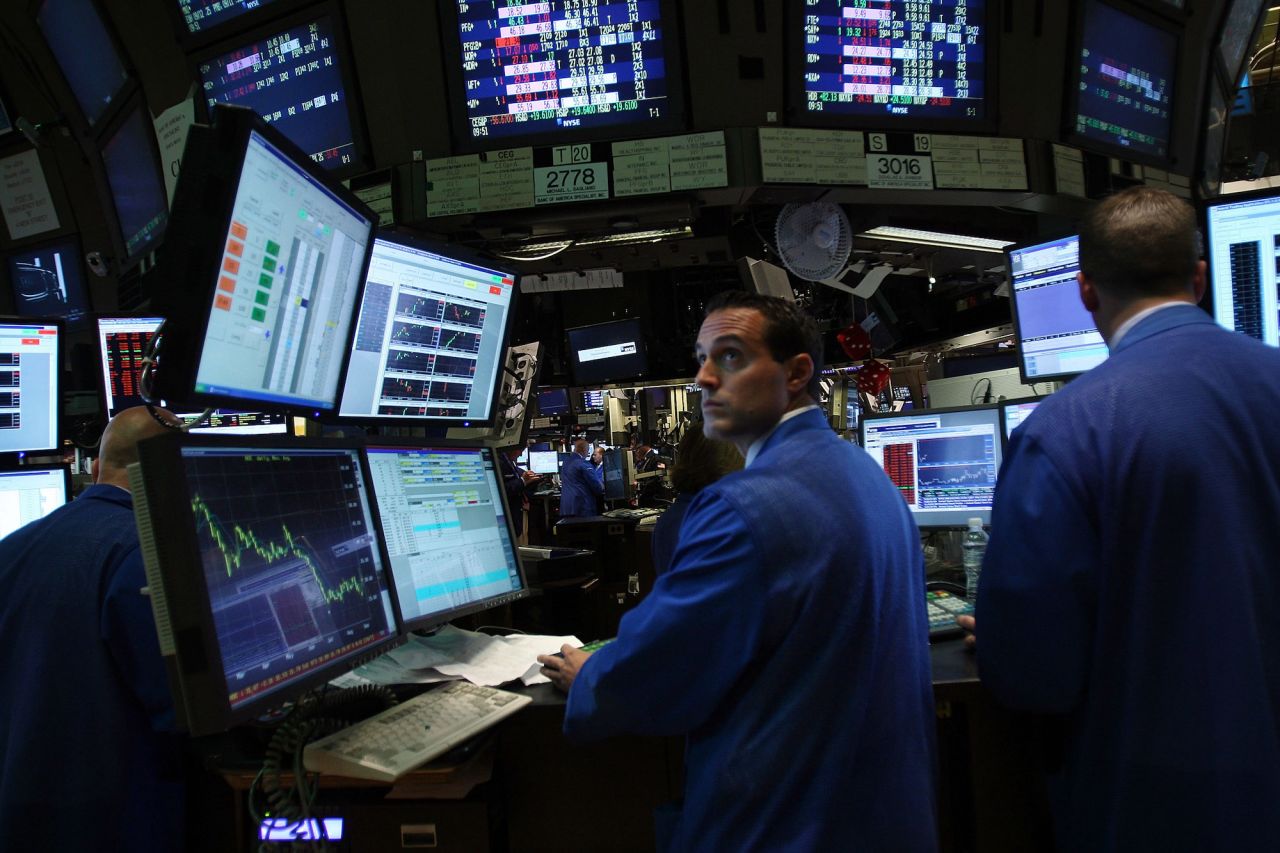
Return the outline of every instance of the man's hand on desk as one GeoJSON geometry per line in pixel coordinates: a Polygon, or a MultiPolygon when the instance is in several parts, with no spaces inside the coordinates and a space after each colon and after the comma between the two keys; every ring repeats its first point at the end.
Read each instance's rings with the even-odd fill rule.
{"type": "Polygon", "coordinates": [[[972,649],[976,647],[976,625],[975,618],[969,614],[956,617],[957,623],[966,631],[965,644],[967,648],[972,649]]]}
{"type": "Polygon", "coordinates": [[[541,674],[550,679],[554,686],[567,694],[582,665],[591,654],[571,645],[565,644],[558,655],[537,655],[537,661],[542,665],[541,674]]]}

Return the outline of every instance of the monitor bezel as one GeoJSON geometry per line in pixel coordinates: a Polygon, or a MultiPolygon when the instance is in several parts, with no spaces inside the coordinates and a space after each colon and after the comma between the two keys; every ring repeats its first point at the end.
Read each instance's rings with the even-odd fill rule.
{"type": "MultiPolygon", "coordinates": [[[[927,417],[931,415],[987,411],[994,413],[999,458],[996,464],[997,489],[999,476],[1007,451],[1007,439],[1004,434],[1003,421],[1003,401],[994,403],[966,406],[903,410],[885,413],[864,411],[858,426],[858,442],[862,452],[870,456],[866,448],[866,424],[872,422],[927,417]]],[[[921,524],[916,519],[916,513],[910,512],[912,520],[921,532],[928,530],[956,530],[967,529],[967,518],[954,524],[921,524]]],[[[985,525],[990,525],[992,510],[986,510],[985,525]]],[[[969,510],[973,514],[982,514],[984,510],[969,510]]]]}
{"type": "Polygon", "coordinates": [[[784,25],[784,88],[786,123],[789,127],[821,129],[946,132],[980,135],[997,133],[999,125],[999,45],[1001,33],[998,24],[1003,18],[1001,13],[1003,0],[986,0],[983,28],[987,42],[984,48],[984,114],[982,118],[925,118],[909,116],[833,115],[824,111],[821,115],[804,111],[805,95],[804,78],[805,70],[803,43],[805,4],[794,4],[786,14],[784,25]]]}
{"type": "MultiPolygon", "coordinates": [[[[1223,54],[1223,39],[1225,28],[1234,7],[1234,3],[1225,3],[1221,18],[1213,33],[1212,63],[1220,74],[1230,83],[1232,92],[1245,71],[1253,47],[1256,43],[1262,27],[1265,23],[1268,4],[1262,0],[1258,0],[1258,11],[1240,57],[1234,69],[1228,67],[1227,58],[1223,54]]],[[[1233,98],[1227,98],[1229,104],[1233,98]]]]}
{"type": "Polygon", "coordinates": [[[595,414],[605,414],[607,410],[607,392],[602,389],[593,388],[588,386],[574,386],[568,388],[571,412],[576,415],[595,414]],[[600,408],[587,408],[585,395],[593,392],[602,394],[602,402],[600,408]]]}
{"type": "Polygon", "coordinates": [[[591,387],[635,380],[649,377],[652,371],[643,319],[637,316],[631,316],[582,326],[568,327],[564,330],[567,361],[572,384],[581,387],[591,387]],[[644,371],[637,373],[611,375],[604,377],[593,377],[588,381],[584,381],[578,372],[578,363],[573,345],[573,333],[610,326],[620,326],[634,323],[637,328],[638,353],[644,360],[644,371]]]}
{"type": "Polygon", "coordinates": [[[117,32],[112,19],[101,0],[82,0],[93,6],[103,24],[103,28],[120,63],[125,72],[126,80],[112,95],[112,99],[96,120],[91,121],[83,109],[75,92],[61,65],[57,60],[53,46],[45,35],[39,19],[40,8],[46,0],[28,0],[28,11],[34,27],[39,34],[58,77],[62,84],[71,95],[69,112],[82,135],[89,135],[112,121],[122,109],[121,105],[141,89],[137,72],[117,32]]]}
{"type": "MultiPolygon", "coordinates": [[[[1225,206],[1272,199],[1280,209],[1280,186],[1215,196],[1202,202],[1199,213],[1200,222],[1203,225],[1205,270],[1207,281],[1204,296],[1199,304],[1212,316],[1216,324],[1225,329],[1218,316],[1216,309],[1216,298],[1219,287],[1216,279],[1213,274],[1213,233],[1210,215],[1213,209],[1225,206]]],[[[1277,303],[1280,304],[1280,276],[1277,276],[1277,303]]],[[[1223,285],[1229,289],[1231,285],[1229,280],[1223,285]]],[[[1238,330],[1234,330],[1239,334],[1252,337],[1238,330]]],[[[1261,343],[1266,342],[1255,338],[1261,343]]]]}
{"type": "Polygon", "coordinates": [[[187,25],[176,0],[162,0],[172,24],[175,37],[182,48],[188,53],[202,49],[213,43],[224,41],[234,41],[240,34],[309,5],[314,0],[270,0],[267,4],[245,12],[210,28],[192,32],[187,25]]]}
{"type": "Polygon", "coordinates": [[[63,472],[64,505],[70,503],[73,497],[72,493],[73,489],[71,465],[64,463],[49,463],[15,464],[10,460],[6,461],[2,457],[8,454],[0,454],[0,475],[33,471],[52,471],[59,470],[63,472]]]}
{"type": "Polygon", "coordinates": [[[518,273],[512,268],[503,269],[501,261],[470,249],[394,229],[374,229],[352,324],[352,334],[344,361],[338,403],[325,419],[337,423],[362,423],[393,426],[408,425],[491,429],[498,421],[501,414],[498,407],[518,303],[518,273]],[[378,240],[438,255],[454,261],[511,277],[512,283],[509,302],[499,344],[496,351],[494,380],[488,392],[488,415],[483,418],[446,418],[439,416],[392,416],[373,414],[341,414],[341,399],[347,383],[349,369],[363,304],[374,244],[378,240]]]}
{"type": "MultiPolygon", "coordinates": [[[[388,555],[387,569],[391,577],[392,599],[396,617],[405,633],[436,628],[458,618],[512,603],[532,595],[529,578],[519,551],[518,538],[515,534],[500,461],[498,459],[499,449],[478,442],[446,439],[405,438],[396,436],[369,437],[364,441],[365,465],[372,472],[367,456],[370,450],[402,449],[419,450],[436,448],[479,451],[492,466],[496,486],[495,493],[501,504],[506,531],[523,589],[424,616],[406,619],[399,598],[399,594],[394,575],[394,568],[388,555]]],[[[377,535],[385,544],[385,535],[380,512],[375,501],[374,512],[377,535]]],[[[370,477],[370,491],[377,492],[370,477]]]]}
{"type": "Polygon", "coordinates": [[[1076,147],[1125,161],[1167,169],[1174,165],[1178,124],[1182,111],[1179,107],[1177,95],[1180,84],[1180,62],[1184,41],[1182,29],[1170,19],[1148,9],[1122,0],[1078,0],[1072,12],[1070,35],[1067,43],[1068,65],[1066,97],[1063,98],[1062,141],[1076,147]],[[1075,120],[1079,111],[1081,72],[1079,59],[1084,33],[1085,17],[1090,4],[1105,6],[1121,14],[1127,15],[1144,24],[1163,30],[1174,37],[1173,62],[1173,74],[1170,84],[1174,89],[1174,97],[1170,98],[1168,129],[1165,155],[1158,155],[1144,152],[1084,135],[1075,130],[1075,120]]]}
{"type": "MultiPolygon", "coordinates": [[[[1014,336],[1018,349],[1018,366],[1020,378],[1023,384],[1031,385],[1046,382],[1060,381],[1082,375],[1088,371],[1069,371],[1033,376],[1027,375],[1026,354],[1022,344],[1021,328],[1016,291],[1012,269],[1012,256],[1014,252],[1054,243],[1074,236],[1078,238],[1078,233],[1068,233],[1057,237],[1043,238],[1013,244],[1005,248],[1004,255],[1006,278],[1009,289],[1009,304],[1014,336]]],[[[1079,266],[1077,261],[1077,274],[1079,266]]]]}
{"type": "Polygon", "coordinates": [[[1011,439],[1011,431],[1006,430],[1007,419],[1006,412],[1008,408],[1026,404],[1033,403],[1038,405],[1051,395],[1046,394],[1041,396],[1000,400],[996,405],[1000,406],[1000,424],[1006,450],[1011,439]]]}
{"type": "Polygon", "coordinates": [[[576,414],[573,404],[570,387],[562,385],[552,385],[550,386],[539,386],[533,389],[532,393],[537,411],[536,418],[549,417],[558,418],[570,416],[576,414]],[[541,410],[540,395],[546,392],[562,392],[565,396],[565,409],[559,412],[545,413],[541,410]]]}
{"type": "MultiPolygon", "coordinates": [[[[91,302],[88,272],[84,260],[83,245],[78,232],[68,232],[60,236],[47,237],[42,235],[41,239],[29,243],[13,244],[3,251],[3,258],[16,316],[26,316],[18,312],[18,297],[13,288],[14,284],[12,276],[8,274],[8,267],[14,255],[31,253],[54,247],[59,244],[73,245],[75,261],[81,278],[84,309],[82,316],[73,322],[64,317],[69,329],[73,328],[78,331],[88,327],[95,315],[91,302]]],[[[49,315],[40,314],[35,316],[45,317],[49,315]]]]}
{"type": "Polygon", "coordinates": [[[57,336],[53,366],[53,372],[56,382],[54,391],[55,447],[35,447],[5,450],[0,448],[0,459],[9,456],[36,456],[60,453],[66,438],[63,397],[65,374],[63,363],[68,349],[66,341],[67,328],[63,317],[26,317],[10,315],[0,315],[0,326],[21,326],[48,325],[57,327],[57,336]]]}
{"type": "Polygon", "coordinates": [[[339,182],[337,178],[314,163],[299,148],[247,107],[221,106],[212,125],[192,125],[184,155],[184,166],[175,190],[170,221],[159,265],[167,280],[188,282],[184,290],[158,290],[153,297],[151,310],[164,318],[154,396],[181,407],[243,408],[305,415],[336,411],[342,392],[378,220],[377,214],[339,182]],[[250,136],[254,131],[289,158],[295,167],[322,186],[355,213],[369,221],[369,230],[357,279],[353,311],[342,352],[342,360],[330,406],[291,401],[280,401],[196,391],[195,385],[223,254],[223,240],[233,211],[250,136]],[[210,228],[217,232],[217,241],[210,238],[210,228]],[[207,187],[221,185],[216,195],[207,187]],[[180,341],[163,340],[175,334],[180,341]]]}
{"type": "MultiPolygon", "coordinates": [[[[362,651],[338,663],[320,665],[288,686],[246,700],[240,707],[233,710],[206,582],[203,578],[198,538],[181,451],[185,447],[250,447],[291,451],[329,449],[353,451],[359,462],[374,523],[379,519],[370,472],[360,439],[304,438],[276,435],[230,436],[181,434],[176,431],[141,441],[137,447],[154,539],[158,568],[164,583],[163,596],[176,651],[166,662],[178,720],[193,736],[224,731],[238,723],[251,720],[372,659],[405,640],[399,620],[393,584],[387,582],[392,606],[389,634],[362,651]],[[148,467],[163,476],[147,475],[148,467]]],[[[375,542],[389,581],[390,564],[381,530],[375,527],[375,542]]]]}
{"type": "Polygon", "coordinates": [[[119,104],[111,120],[103,123],[96,130],[94,148],[95,155],[91,160],[91,169],[102,208],[108,220],[108,228],[112,250],[118,265],[116,273],[124,272],[136,266],[148,255],[163,245],[172,212],[172,203],[167,192],[163,164],[152,117],[143,94],[139,90],[132,93],[119,104]],[[121,132],[130,119],[141,113],[147,130],[144,134],[160,196],[164,200],[166,220],[156,236],[147,241],[133,254],[129,254],[115,194],[111,186],[105,156],[105,148],[108,142],[121,132]]]}
{"type": "MultiPolygon", "coordinates": [[[[278,35],[281,30],[310,23],[327,16],[332,22],[333,49],[339,60],[339,69],[346,95],[345,106],[355,155],[352,163],[333,169],[319,168],[336,179],[345,179],[362,174],[374,168],[370,139],[365,120],[365,113],[345,16],[341,6],[336,0],[323,0],[323,2],[297,7],[282,15],[264,19],[252,27],[236,31],[234,35],[190,53],[187,58],[190,75],[196,88],[195,113],[197,122],[207,123],[212,120],[212,112],[204,94],[200,65],[245,45],[278,35]]],[[[315,165],[308,154],[304,153],[305,160],[315,165]]]]}
{"type": "MultiPolygon", "coordinates": [[[[108,401],[109,395],[109,366],[106,352],[103,346],[102,329],[102,321],[129,320],[139,322],[146,320],[157,320],[156,332],[164,321],[162,317],[155,315],[145,315],[131,316],[123,314],[94,314],[95,349],[98,354],[98,372],[97,377],[102,380],[99,390],[99,399],[104,415],[109,419],[114,416],[108,401]]],[[[161,405],[157,403],[152,405],[161,405]]]]}
{"type": "Polygon", "coordinates": [[[658,0],[663,30],[671,34],[669,39],[664,37],[663,59],[668,88],[667,102],[673,106],[664,119],[638,121],[585,129],[552,129],[509,136],[476,138],[469,135],[470,120],[466,107],[465,80],[462,73],[462,51],[456,0],[441,0],[437,5],[443,75],[453,154],[467,154],[522,147],[542,148],[561,145],[677,135],[688,131],[691,123],[686,69],[683,25],[677,0],[658,0]]]}

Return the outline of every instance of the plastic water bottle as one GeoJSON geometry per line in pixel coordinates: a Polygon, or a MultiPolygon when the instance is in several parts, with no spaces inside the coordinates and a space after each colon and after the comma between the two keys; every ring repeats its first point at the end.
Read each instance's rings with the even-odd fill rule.
{"type": "Polygon", "coordinates": [[[966,578],[966,595],[970,604],[975,604],[979,577],[989,537],[983,529],[981,518],[970,518],[963,542],[963,562],[966,578]]]}

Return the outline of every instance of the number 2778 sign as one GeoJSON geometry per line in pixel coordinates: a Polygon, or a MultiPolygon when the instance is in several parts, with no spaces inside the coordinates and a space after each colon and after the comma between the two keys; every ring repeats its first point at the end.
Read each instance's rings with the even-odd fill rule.
{"type": "Polygon", "coordinates": [[[591,163],[578,163],[535,168],[534,175],[535,204],[543,204],[609,198],[608,164],[604,162],[591,163]]]}
{"type": "Polygon", "coordinates": [[[933,177],[931,159],[927,157],[907,155],[887,154],[868,154],[866,158],[867,168],[867,180],[869,188],[902,189],[933,189],[933,177]]]}

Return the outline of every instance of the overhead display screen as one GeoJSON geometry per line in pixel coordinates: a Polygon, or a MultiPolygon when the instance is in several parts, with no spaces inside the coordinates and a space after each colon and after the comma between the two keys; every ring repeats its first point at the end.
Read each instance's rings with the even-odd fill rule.
{"type": "Polygon", "coordinates": [[[1105,147],[1156,160],[1164,160],[1168,157],[1174,75],[1177,58],[1177,35],[1166,28],[1100,2],[1093,0],[1084,5],[1078,54],[1077,87],[1072,129],[1078,137],[1100,143],[1105,147]]]}
{"type": "Polygon", "coordinates": [[[254,10],[271,4],[272,0],[177,0],[179,10],[189,34],[201,33],[254,10]]]}
{"type": "Polygon", "coordinates": [[[344,79],[342,53],[337,46],[332,18],[324,15],[202,61],[197,69],[206,103],[210,111],[217,102],[248,106],[283,133],[317,163],[334,171],[358,164],[361,159],[348,100],[351,94],[344,79]]]}
{"type": "Polygon", "coordinates": [[[927,3],[902,0],[864,0],[850,3],[839,0],[805,0],[800,35],[804,41],[793,54],[804,58],[802,66],[791,71],[802,83],[797,112],[802,123],[838,124],[843,119],[926,120],[981,124],[993,113],[987,98],[987,78],[990,48],[986,24],[986,0],[936,0],[927,3]]]}
{"type": "Polygon", "coordinates": [[[653,133],[682,129],[684,118],[675,12],[670,0],[555,0],[514,5],[507,2],[456,0],[445,15],[444,26],[451,60],[448,68],[454,101],[463,107],[455,110],[454,137],[460,145],[473,148],[541,134],[596,136],[653,133]],[[450,32],[456,34],[457,43],[449,41],[450,32]]]}

